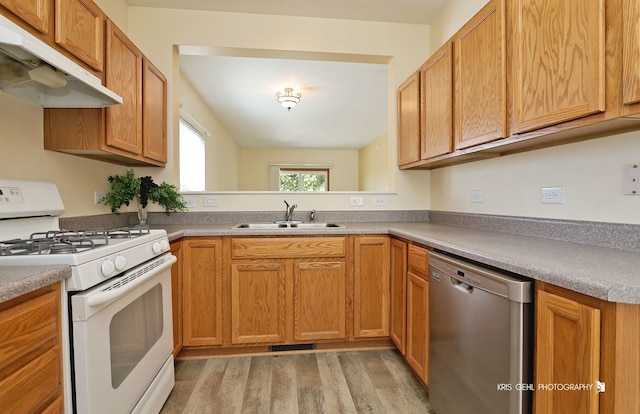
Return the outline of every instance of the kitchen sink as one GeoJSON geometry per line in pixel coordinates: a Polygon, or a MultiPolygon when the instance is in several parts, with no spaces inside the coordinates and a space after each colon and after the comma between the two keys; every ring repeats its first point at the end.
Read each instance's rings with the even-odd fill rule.
{"type": "Polygon", "coordinates": [[[268,223],[245,223],[237,224],[231,228],[238,229],[310,229],[342,228],[347,227],[340,224],[332,223],[310,223],[294,222],[278,221],[280,222],[268,223]]]}

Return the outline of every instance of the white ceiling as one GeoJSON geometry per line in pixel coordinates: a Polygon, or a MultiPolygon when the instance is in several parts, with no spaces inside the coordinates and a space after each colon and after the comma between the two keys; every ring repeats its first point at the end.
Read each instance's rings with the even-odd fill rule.
{"type": "MultiPolygon", "coordinates": [[[[378,58],[362,56],[359,63],[350,62],[342,56],[328,55],[304,56],[300,54],[282,56],[276,51],[224,50],[214,48],[192,47],[187,45],[180,48],[181,70],[225,128],[240,146],[255,147],[320,148],[358,149],[387,133],[388,102],[389,86],[387,78],[387,62],[378,58]],[[284,87],[292,87],[303,94],[300,103],[289,112],[276,101],[276,91],[283,91],[284,87]]],[[[210,10],[218,11],[334,18],[427,24],[445,4],[446,0],[326,0],[322,2],[298,0],[127,0],[131,6],[210,10]]]]}

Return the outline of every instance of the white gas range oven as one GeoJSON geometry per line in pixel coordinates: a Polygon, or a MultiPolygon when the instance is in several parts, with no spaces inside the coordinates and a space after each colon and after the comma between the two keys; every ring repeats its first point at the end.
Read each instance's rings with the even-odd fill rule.
{"type": "Polygon", "coordinates": [[[171,266],[177,259],[169,253],[169,242],[165,231],[140,228],[60,230],[58,216],[65,210],[59,193],[54,183],[20,180],[0,179],[0,266],[69,265],[73,275],[63,283],[63,341],[65,388],[65,412],[118,414],[131,412],[158,413],[174,385],[173,345],[171,295],[171,266]]]}

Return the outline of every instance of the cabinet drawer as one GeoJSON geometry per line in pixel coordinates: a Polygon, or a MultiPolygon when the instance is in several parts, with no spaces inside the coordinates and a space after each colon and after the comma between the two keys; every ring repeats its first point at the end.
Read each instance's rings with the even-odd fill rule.
{"type": "Polygon", "coordinates": [[[413,245],[410,245],[408,251],[408,259],[409,271],[415,272],[419,273],[423,275],[428,275],[428,250],[425,248],[413,245]]]}
{"type": "Polygon", "coordinates": [[[35,350],[48,343],[52,346],[56,345],[59,332],[58,319],[58,289],[54,289],[49,292],[25,302],[8,308],[0,312],[0,370],[4,371],[21,359],[26,358],[35,350]]]}
{"type": "Polygon", "coordinates": [[[342,257],[346,255],[346,237],[297,237],[293,238],[281,237],[268,237],[264,238],[232,238],[232,259],[259,258],[289,258],[312,257],[342,257]]]}

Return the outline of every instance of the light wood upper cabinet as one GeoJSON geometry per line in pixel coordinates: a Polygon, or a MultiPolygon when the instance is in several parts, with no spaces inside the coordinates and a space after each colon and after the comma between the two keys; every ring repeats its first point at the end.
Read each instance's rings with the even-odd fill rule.
{"type": "Polygon", "coordinates": [[[627,105],[635,104],[636,109],[629,112],[640,112],[640,0],[626,0],[622,2],[623,12],[623,63],[623,103],[627,105]]]}
{"type": "Polygon", "coordinates": [[[105,18],[101,9],[91,0],[55,0],[55,15],[56,19],[55,42],[97,71],[101,72],[104,67],[104,26],[105,18]]]}
{"type": "Polygon", "coordinates": [[[390,285],[390,337],[402,355],[406,354],[406,336],[407,300],[406,296],[407,292],[407,243],[397,239],[391,239],[390,249],[390,276],[391,280],[390,285]]]}
{"type": "Polygon", "coordinates": [[[167,138],[166,134],[167,116],[167,92],[166,79],[162,73],[146,59],[143,60],[143,74],[142,119],[143,123],[142,142],[143,156],[164,163],[167,161],[167,138]]]}
{"type": "Polygon", "coordinates": [[[57,283],[0,304],[0,406],[3,412],[12,413],[26,413],[45,412],[58,413],[63,412],[63,384],[61,338],[62,332],[60,283],[57,283]]]}
{"type": "Polygon", "coordinates": [[[222,309],[223,297],[222,283],[223,265],[222,238],[189,238],[183,241],[183,305],[183,342],[185,346],[206,346],[222,344],[222,309]]]}
{"type": "Polygon", "coordinates": [[[2,6],[19,18],[44,35],[53,34],[54,20],[53,0],[0,0],[0,6],[2,6]]]}
{"type": "Polygon", "coordinates": [[[358,338],[379,337],[389,337],[389,304],[390,242],[388,237],[382,236],[356,236],[354,243],[354,295],[353,310],[354,318],[353,322],[354,337],[358,338]]]}
{"type": "Polygon", "coordinates": [[[167,104],[166,79],[143,55],[139,49],[111,21],[107,21],[106,28],[107,39],[106,44],[105,85],[123,98],[123,104],[97,109],[53,109],[49,108],[44,110],[44,138],[45,149],[59,151],[125,165],[165,166],[167,157],[166,116],[167,104]]]}
{"type": "Polygon", "coordinates": [[[513,99],[512,132],[520,133],[579,118],[605,110],[605,0],[588,0],[573,2],[558,2],[554,0],[544,0],[533,3],[521,0],[515,0],[513,4],[512,24],[514,25],[510,42],[514,50],[511,59],[515,61],[512,86],[513,99]]]}
{"type": "Polygon", "coordinates": [[[106,145],[130,153],[138,155],[142,155],[142,54],[120,29],[115,26],[112,22],[108,21],[107,26],[106,68],[105,79],[106,86],[123,98],[123,104],[106,108],[106,145]]]}
{"type": "Polygon", "coordinates": [[[458,31],[454,37],[454,99],[455,111],[454,126],[455,148],[460,149],[507,137],[506,82],[506,45],[504,4],[505,0],[492,0],[486,6],[458,31]]]}
{"type": "Polygon", "coordinates": [[[420,128],[421,132],[420,147],[420,159],[426,159],[451,152],[453,148],[453,66],[453,57],[452,42],[447,42],[427,60],[420,70],[421,104],[421,117],[420,128]]]}
{"type": "Polygon", "coordinates": [[[397,93],[398,139],[398,165],[405,165],[420,160],[420,76],[419,72],[414,72],[399,88],[397,93]]]}

